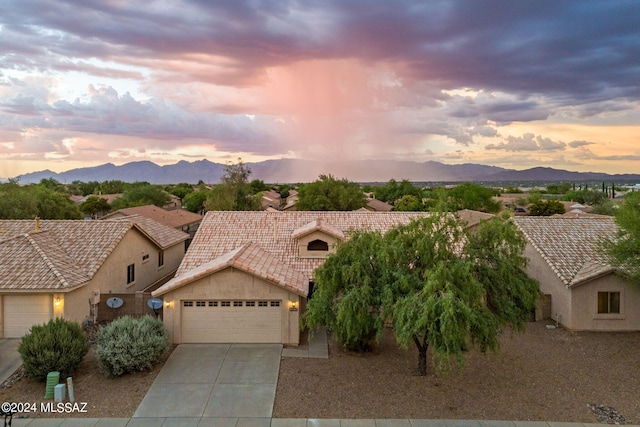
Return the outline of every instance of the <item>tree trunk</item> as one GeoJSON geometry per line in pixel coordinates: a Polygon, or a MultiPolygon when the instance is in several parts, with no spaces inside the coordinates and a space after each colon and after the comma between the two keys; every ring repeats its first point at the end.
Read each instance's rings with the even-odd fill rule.
{"type": "Polygon", "coordinates": [[[427,352],[428,346],[426,334],[421,343],[418,335],[414,336],[414,341],[418,349],[418,369],[419,375],[424,376],[427,374],[427,352]]]}

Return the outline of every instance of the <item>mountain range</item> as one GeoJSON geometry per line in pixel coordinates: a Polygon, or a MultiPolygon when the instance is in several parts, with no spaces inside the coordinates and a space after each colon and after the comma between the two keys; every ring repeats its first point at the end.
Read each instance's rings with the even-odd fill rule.
{"type": "MultiPolygon", "coordinates": [[[[422,162],[383,160],[344,161],[331,163],[294,159],[280,159],[246,164],[253,171],[249,179],[260,179],[267,183],[290,183],[315,181],[321,174],[330,174],[338,178],[344,178],[357,182],[386,182],[392,179],[407,179],[414,182],[459,182],[463,181],[502,182],[558,181],[597,181],[640,182],[640,174],[611,174],[588,172],[577,172],[541,167],[524,170],[514,170],[491,166],[469,163],[457,165],[448,165],[434,161],[422,162]]],[[[164,184],[185,182],[196,183],[201,180],[206,183],[217,183],[225,172],[225,165],[211,162],[206,159],[192,162],[180,161],[174,164],[161,166],[149,161],[131,162],[119,166],[109,163],[98,166],[74,169],[59,173],[47,170],[24,174],[18,177],[21,184],[36,183],[43,179],[52,178],[62,183],[116,180],[128,182],[144,181],[156,184],[164,184]]]]}

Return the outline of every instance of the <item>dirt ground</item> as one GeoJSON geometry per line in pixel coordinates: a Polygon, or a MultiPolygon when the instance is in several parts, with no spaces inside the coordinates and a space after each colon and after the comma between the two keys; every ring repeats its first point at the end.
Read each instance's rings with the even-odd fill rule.
{"type": "Polygon", "coordinates": [[[95,346],[92,346],[76,372],[72,375],[75,399],[79,403],[86,403],[86,412],[62,413],[40,412],[41,402],[53,402],[49,400],[44,400],[45,388],[45,383],[24,377],[8,388],[0,388],[0,402],[35,403],[37,410],[22,414],[15,414],[14,418],[26,417],[31,418],[57,418],[94,417],[98,418],[107,417],[131,417],[144,397],[163,365],[170,352],[165,355],[152,371],[138,372],[117,378],[108,378],[100,371],[98,362],[95,356],[95,346]]]}
{"type": "MultiPolygon", "coordinates": [[[[562,329],[548,330],[545,323],[529,323],[525,335],[504,335],[500,353],[483,355],[474,350],[467,354],[464,371],[454,369],[445,375],[436,375],[431,365],[426,377],[417,376],[417,352],[413,347],[403,351],[396,344],[390,332],[372,352],[362,354],[346,353],[330,339],[330,356],[329,360],[282,358],[273,417],[318,418],[400,418],[524,420],[599,422],[587,405],[600,404],[618,411],[625,417],[628,424],[640,424],[640,333],[572,333],[562,329]]],[[[92,348],[73,377],[76,401],[87,402],[87,412],[78,414],[31,413],[29,417],[128,417],[132,415],[161,368],[162,362],[153,370],[110,380],[100,372],[92,348]]],[[[0,402],[43,402],[44,384],[23,378],[9,388],[0,389],[0,402]]]]}
{"type": "Polygon", "coordinates": [[[427,376],[417,376],[417,351],[413,346],[404,351],[397,346],[390,330],[376,349],[366,354],[347,353],[330,340],[330,356],[328,360],[287,358],[282,360],[273,417],[316,418],[388,418],[533,420],[599,423],[588,405],[599,404],[617,411],[625,417],[628,424],[640,424],[640,333],[572,333],[562,329],[548,330],[545,322],[528,323],[526,334],[504,334],[500,353],[484,355],[474,350],[468,352],[463,372],[455,368],[445,375],[436,375],[431,364],[427,376]]]}

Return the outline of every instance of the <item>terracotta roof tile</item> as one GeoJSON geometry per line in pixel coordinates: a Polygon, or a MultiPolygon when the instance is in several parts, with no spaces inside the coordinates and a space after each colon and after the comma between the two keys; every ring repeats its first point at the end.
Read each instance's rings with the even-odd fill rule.
{"type": "Polygon", "coordinates": [[[565,285],[570,286],[575,286],[607,272],[613,271],[605,256],[598,251],[599,242],[605,238],[615,238],[617,227],[612,217],[515,217],[514,220],[518,227],[524,234],[527,240],[536,250],[565,285]]]}
{"type": "Polygon", "coordinates": [[[67,290],[80,286],[90,280],[131,228],[137,228],[163,249],[165,245],[178,244],[189,236],[179,231],[147,219],[129,218],[130,219],[99,221],[65,221],[39,220],[39,231],[34,231],[35,220],[0,220],[0,290],[67,290]]]}
{"type": "Polygon", "coordinates": [[[401,223],[405,224],[416,218],[422,217],[429,214],[417,212],[322,212],[300,211],[278,212],[238,212],[210,211],[205,216],[176,274],[178,277],[247,243],[251,242],[270,254],[278,261],[291,267],[309,279],[313,278],[313,272],[324,260],[320,258],[299,258],[296,240],[292,236],[295,231],[318,220],[327,224],[347,237],[349,232],[358,229],[384,232],[401,223]]]}
{"type": "Polygon", "coordinates": [[[203,219],[201,215],[180,209],[170,210],[171,211],[152,205],[145,205],[136,207],[124,208],[106,215],[101,219],[110,219],[116,217],[120,214],[125,216],[138,215],[148,218],[172,228],[179,228],[200,222],[203,219]]]}

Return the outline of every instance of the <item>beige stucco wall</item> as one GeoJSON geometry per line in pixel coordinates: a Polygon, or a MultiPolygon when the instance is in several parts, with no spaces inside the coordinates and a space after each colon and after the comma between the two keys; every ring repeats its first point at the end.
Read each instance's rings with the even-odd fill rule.
{"type": "Polygon", "coordinates": [[[299,255],[300,258],[325,258],[328,254],[336,252],[336,248],[337,238],[320,231],[315,231],[299,238],[297,242],[299,255]],[[328,252],[318,251],[308,251],[307,248],[308,243],[315,240],[321,240],[327,242],[329,248],[328,252]]]}
{"type": "Polygon", "coordinates": [[[184,256],[184,243],[181,242],[164,251],[164,263],[163,267],[158,267],[158,254],[159,248],[137,229],[130,229],[100,268],[89,283],[75,290],[64,295],[64,317],[69,320],[81,322],[88,318],[90,314],[90,308],[89,299],[94,297],[97,293],[101,299],[109,298],[109,294],[132,293],[143,290],[151,284],[168,274],[175,272],[184,256]],[[135,264],[135,281],[127,286],[127,266],[131,264],[135,264]],[[149,260],[142,261],[143,254],[149,254],[149,260]]]}
{"type": "Polygon", "coordinates": [[[551,295],[551,318],[568,328],[572,329],[571,321],[572,317],[571,292],[562,282],[532,245],[527,244],[524,255],[529,260],[527,268],[527,274],[540,282],[540,289],[543,294],[551,295]]]}
{"type": "Polygon", "coordinates": [[[598,330],[603,331],[640,330],[640,287],[631,284],[618,275],[611,273],[573,288],[572,293],[572,303],[574,307],[572,323],[574,330],[598,330]],[[597,296],[598,292],[620,292],[620,314],[597,314],[597,296]]]}
{"type": "Polygon", "coordinates": [[[568,329],[575,330],[613,331],[618,330],[640,330],[640,287],[631,285],[619,276],[612,273],[572,288],[565,286],[540,255],[531,245],[527,245],[525,255],[529,260],[527,273],[540,282],[540,288],[542,293],[551,295],[551,314],[552,318],[568,329]],[[597,314],[597,292],[621,292],[621,314],[597,314]]]}
{"type": "Polygon", "coordinates": [[[222,299],[237,300],[280,300],[282,313],[282,343],[289,345],[298,345],[300,336],[299,327],[299,316],[300,310],[290,311],[290,302],[295,302],[297,307],[300,307],[300,297],[296,294],[245,272],[232,268],[228,268],[209,275],[166,294],[162,297],[165,302],[163,313],[163,320],[173,343],[178,344],[182,342],[181,333],[181,301],[188,300],[218,300],[222,299]]]}

